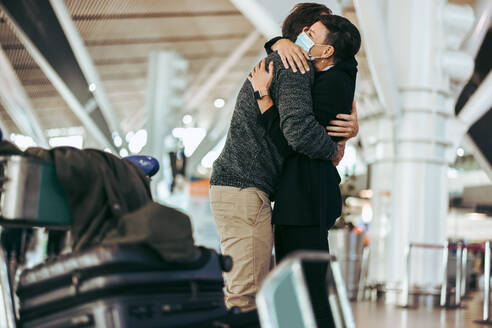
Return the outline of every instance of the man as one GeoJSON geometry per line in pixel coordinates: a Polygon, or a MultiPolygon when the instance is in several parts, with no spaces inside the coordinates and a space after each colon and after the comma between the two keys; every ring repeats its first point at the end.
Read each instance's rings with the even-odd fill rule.
{"type": "MultiPolygon", "coordinates": [[[[307,52],[300,47],[294,44],[298,36],[305,27],[312,26],[317,20],[320,15],[332,15],[331,10],[322,4],[314,3],[300,3],[295,5],[282,24],[282,37],[277,37],[270,40],[265,44],[265,49],[268,54],[272,51],[278,52],[286,69],[290,67],[295,72],[299,69],[303,74],[309,69],[308,61],[310,58],[307,52]]],[[[358,130],[357,111],[354,102],[351,114],[338,114],[335,120],[330,121],[330,125],[326,127],[330,136],[344,138],[347,140],[354,137],[358,134],[358,130]]],[[[315,75],[315,84],[317,79],[315,75]]]]}
{"type": "MultiPolygon", "coordinates": [[[[232,271],[224,275],[226,287],[226,303],[227,307],[238,306],[244,311],[254,310],[256,292],[269,270],[273,242],[272,238],[270,198],[275,188],[285,159],[258,120],[260,111],[251,85],[247,79],[239,93],[225,147],[213,167],[210,192],[211,207],[219,233],[222,252],[232,256],[234,263],[232,271]]],[[[282,131],[288,143],[294,150],[309,157],[324,160],[337,160],[337,145],[315,119],[312,110],[311,88],[314,77],[314,68],[304,74],[283,68],[281,57],[276,53],[268,55],[267,62],[274,61],[274,78],[269,92],[278,109],[282,131]]]]}

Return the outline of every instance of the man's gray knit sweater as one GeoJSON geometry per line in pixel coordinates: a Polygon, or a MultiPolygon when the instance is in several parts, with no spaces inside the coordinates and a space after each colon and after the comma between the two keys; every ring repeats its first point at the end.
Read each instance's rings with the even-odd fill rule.
{"type": "MultiPolygon", "coordinates": [[[[246,79],[238,95],[226,143],[222,152],[214,163],[210,185],[230,186],[241,188],[256,187],[271,196],[275,189],[285,159],[259,122],[260,112],[251,83],[246,79]]],[[[267,68],[269,62],[273,60],[274,64],[274,76],[270,90],[270,94],[279,111],[281,129],[288,143],[296,152],[304,154],[313,159],[331,160],[337,154],[337,147],[323,126],[316,121],[312,108],[311,88],[314,78],[314,68],[304,74],[299,72],[293,73],[291,69],[285,69],[278,54],[273,52],[267,58],[267,68]]]]}

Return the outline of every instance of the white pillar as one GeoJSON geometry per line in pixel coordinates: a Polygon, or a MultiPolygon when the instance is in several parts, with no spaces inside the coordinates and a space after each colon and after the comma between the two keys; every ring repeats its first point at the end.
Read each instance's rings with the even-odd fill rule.
{"type": "MultiPolygon", "coordinates": [[[[445,242],[445,223],[448,206],[446,179],[450,148],[454,147],[449,133],[456,122],[453,105],[456,95],[450,93],[452,83],[461,83],[468,78],[473,69],[473,58],[458,50],[467,32],[473,23],[473,12],[470,6],[449,5],[446,0],[386,0],[379,11],[362,1],[355,3],[365,43],[388,44],[390,61],[380,61],[377,51],[380,47],[363,46],[373,55],[368,56],[371,72],[386,72],[386,77],[395,76],[395,83],[385,83],[386,89],[379,87],[377,91],[384,107],[382,111],[371,110],[377,114],[361,120],[361,132],[365,155],[370,165],[370,186],[372,190],[373,221],[370,228],[371,248],[368,279],[372,283],[382,283],[391,288],[399,288],[403,276],[405,247],[411,242],[438,244],[445,242]],[[386,95],[391,94],[392,87],[398,93],[388,101],[386,95]],[[375,28],[374,20],[379,22],[380,28],[375,28]],[[387,37],[388,43],[383,42],[387,37]]],[[[440,265],[440,252],[433,250],[414,250],[412,254],[412,283],[422,287],[437,286],[441,282],[440,265]]],[[[378,102],[368,96],[370,105],[378,102]]],[[[455,131],[462,134],[466,131],[455,131]]]]}
{"type": "Polygon", "coordinates": [[[389,247],[391,212],[391,196],[393,185],[393,181],[392,177],[394,168],[393,153],[393,129],[394,123],[392,115],[388,115],[378,100],[377,95],[373,95],[360,97],[360,106],[373,114],[360,117],[360,133],[366,162],[370,164],[368,169],[369,179],[369,187],[372,191],[371,203],[373,214],[373,219],[369,230],[370,246],[370,255],[368,277],[369,284],[380,283],[386,283],[388,268],[385,267],[385,261],[389,247]]]}
{"type": "Polygon", "coordinates": [[[370,256],[368,276],[368,280],[371,284],[376,283],[385,283],[387,279],[387,274],[390,269],[385,267],[385,260],[389,246],[391,229],[392,194],[392,179],[387,178],[393,175],[394,167],[392,160],[383,160],[369,165],[370,175],[370,187],[373,193],[371,200],[371,204],[373,212],[373,220],[369,231],[370,241],[370,256]]]}
{"type": "MultiPolygon", "coordinates": [[[[463,7],[447,4],[446,0],[393,0],[388,2],[387,12],[388,30],[392,53],[395,60],[402,109],[397,137],[393,180],[391,230],[385,266],[388,270],[386,280],[386,284],[400,284],[404,266],[403,257],[406,245],[411,242],[438,244],[445,242],[445,226],[448,206],[446,150],[453,145],[448,136],[449,121],[454,120],[453,99],[455,95],[449,93],[451,81],[461,81],[469,77],[473,68],[471,57],[456,51],[466,32],[473,22],[473,13],[470,7],[463,7]],[[463,59],[457,65],[454,60],[448,61],[458,56],[463,59]]],[[[412,254],[412,284],[428,287],[438,285],[441,279],[440,268],[440,254],[434,250],[414,250],[412,254]]]]}
{"type": "Polygon", "coordinates": [[[146,127],[148,134],[148,141],[143,153],[153,156],[161,163],[161,170],[153,177],[151,186],[153,194],[157,199],[157,187],[163,178],[170,170],[165,163],[169,163],[168,152],[174,149],[165,143],[166,139],[171,140],[169,137],[172,128],[180,125],[181,118],[178,113],[184,105],[183,95],[187,85],[186,74],[188,67],[188,62],[175,51],[166,50],[152,52],[149,57],[148,72],[147,107],[147,118],[146,127]]]}

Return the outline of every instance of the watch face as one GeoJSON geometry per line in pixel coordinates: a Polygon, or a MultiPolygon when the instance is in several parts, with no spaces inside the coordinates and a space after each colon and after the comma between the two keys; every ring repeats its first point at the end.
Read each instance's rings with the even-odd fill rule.
{"type": "Polygon", "coordinates": [[[254,95],[256,99],[261,99],[262,97],[262,96],[259,91],[254,91],[254,95]]]}

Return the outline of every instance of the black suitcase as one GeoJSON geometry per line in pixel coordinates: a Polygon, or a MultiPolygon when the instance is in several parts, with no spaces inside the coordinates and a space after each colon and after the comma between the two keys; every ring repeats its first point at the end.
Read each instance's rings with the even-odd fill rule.
{"type": "Polygon", "coordinates": [[[216,298],[212,295],[207,296],[202,295],[200,300],[191,301],[188,295],[145,295],[108,297],[65,309],[52,314],[23,322],[22,327],[29,328],[59,328],[102,327],[106,328],[121,327],[198,327],[202,328],[213,327],[215,322],[227,315],[222,307],[218,306],[216,298]]]}
{"type": "Polygon", "coordinates": [[[40,327],[44,328],[79,327],[204,327],[217,318],[223,317],[226,313],[223,297],[222,271],[230,269],[231,265],[230,258],[222,256],[211,250],[200,248],[200,256],[193,263],[165,263],[154,250],[141,245],[125,246],[101,246],[76,254],[70,254],[60,257],[55,260],[24,271],[21,275],[17,292],[20,302],[21,327],[40,327]]]}
{"type": "MultiPolygon", "coordinates": [[[[225,313],[219,310],[206,308],[211,303],[205,303],[203,309],[184,309],[171,311],[163,306],[168,300],[158,296],[152,296],[143,301],[141,297],[123,297],[119,296],[92,302],[78,306],[69,310],[32,320],[24,324],[23,327],[32,328],[62,328],[101,327],[174,327],[201,328],[225,327],[234,328],[261,328],[256,310],[245,313],[236,313],[232,311],[225,313]]],[[[172,302],[179,301],[175,297],[172,302]]]]}

